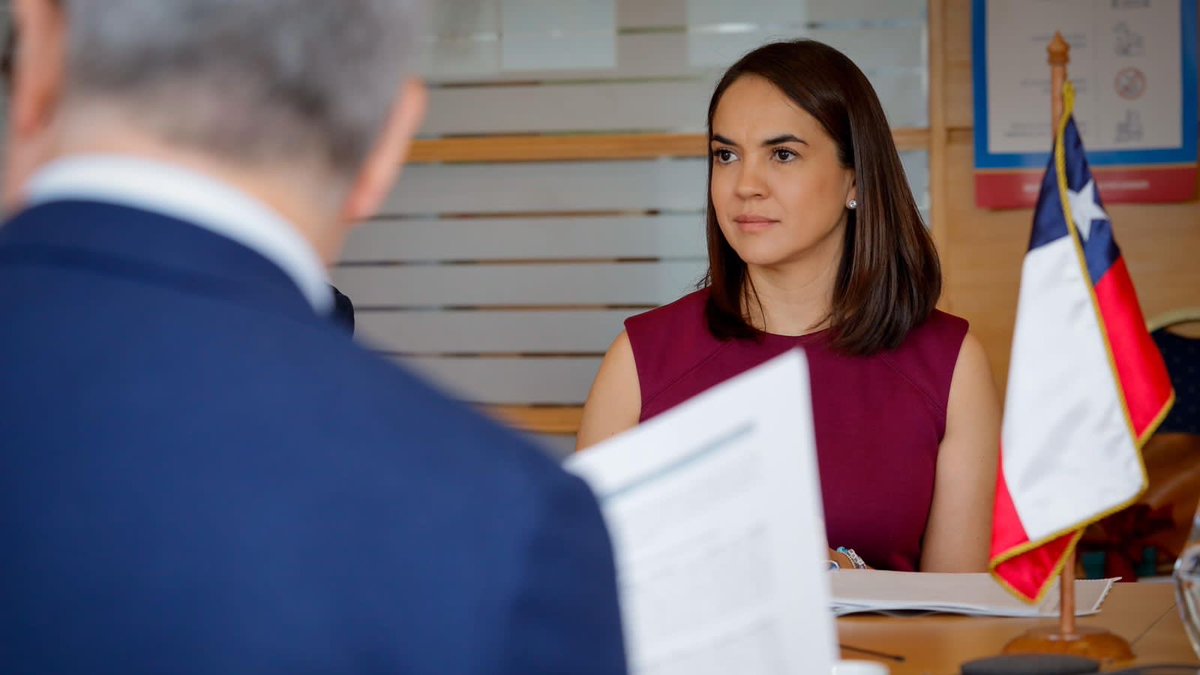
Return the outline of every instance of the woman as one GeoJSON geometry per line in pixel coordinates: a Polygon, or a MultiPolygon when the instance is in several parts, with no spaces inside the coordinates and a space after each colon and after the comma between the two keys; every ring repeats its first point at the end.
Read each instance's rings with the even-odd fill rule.
{"type": "Polygon", "coordinates": [[[630,319],[607,353],[584,410],[578,444],[582,450],[792,347],[803,347],[810,362],[814,420],[829,547],[850,550],[830,557],[844,566],[930,571],[986,570],[998,455],[999,405],[985,354],[964,320],[934,309],[942,287],[937,255],[912,198],[882,109],[867,79],[848,58],[824,44],[805,40],[765,45],[731,66],[715,89],[708,111],[710,147],[707,229],[709,268],[704,288],[673,303],[630,319]]]}

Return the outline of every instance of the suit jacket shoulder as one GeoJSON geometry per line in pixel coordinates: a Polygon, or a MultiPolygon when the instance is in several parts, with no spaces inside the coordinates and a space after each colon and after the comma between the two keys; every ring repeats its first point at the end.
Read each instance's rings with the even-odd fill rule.
{"type": "Polygon", "coordinates": [[[585,485],[523,439],[452,400],[421,379],[361,347],[331,320],[316,316],[288,277],[259,254],[181,221],[113,205],[72,203],[40,206],[0,229],[0,435],[5,441],[5,471],[0,471],[0,514],[7,559],[0,580],[0,672],[178,672],[322,671],[433,673],[624,672],[624,659],[611,549],[595,499],[585,485]]]}

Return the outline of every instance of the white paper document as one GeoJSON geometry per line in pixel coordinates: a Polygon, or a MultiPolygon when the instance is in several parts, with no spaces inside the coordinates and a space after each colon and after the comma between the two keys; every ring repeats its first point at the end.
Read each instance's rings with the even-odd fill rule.
{"type": "Polygon", "coordinates": [[[630,431],[571,458],[566,466],[589,482],[600,501],[612,537],[617,566],[630,670],[635,675],[755,675],[830,672],[836,643],[830,600],[826,544],[815,455],[807,365],[800,351],[792,351],[720,385],[630,431]]]}
{"type": "MultiPolygon", "coordinates": [[[[1010,617],[1058,616],[1060,595],[1057,582],[1039,605],[1026,604],[1007,592],[987,573],[965,574],[894,572],[869,570],[832,573],[833,609],[838,616],[862,612],[895,612],[916,611],[1010,617]]],[[[1077,616],[1097,614],[1116,579],[1099,580],[1076,580],[1075,587],[1077,616]]]]}

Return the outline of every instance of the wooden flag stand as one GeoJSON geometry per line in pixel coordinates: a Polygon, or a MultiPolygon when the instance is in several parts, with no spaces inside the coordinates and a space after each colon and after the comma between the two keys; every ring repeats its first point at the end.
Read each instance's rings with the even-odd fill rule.
{"type": "MultiPolygon", "coordinates": [[[[1032,629],[1013,639],[1003,649],[1004,654],[1053,654],[1085,657],[1100,661],[1127,661],[1134,657],[1131,647],[1124,638],[1102,629],[1075,626],[1075,551],[1073,545],[1064,561],[1060,582],[1060,614],[1058,626],[1032,629]]],[[[1052,78],[1052,102],[1053,128],[1056,132],[1062,115],[1062,94],[1066,76],[1066,67],[1069,60],[1069,46],[1057,31],[1048,49],[1052,78]]]]}
{"type": "Polygon", "coordinates": [[[1128,642],[1120,636],[1103,629],[1077,626],[1075,620],[1075,554],[1073,549],[1066,557],[1060,580],[1060,616],[1058,625],[1031,629],[1011,640],[1003,649],[1004,654],[1058,654],[1090,658],[1099,661],[1124,661],[1133,659],[1134,655],[1128,642]]]}

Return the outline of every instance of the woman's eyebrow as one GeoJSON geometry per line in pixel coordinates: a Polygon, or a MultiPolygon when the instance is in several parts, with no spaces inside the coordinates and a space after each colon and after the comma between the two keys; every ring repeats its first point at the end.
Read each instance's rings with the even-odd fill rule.
{"type": "MultiPolygon", "coordinates": [[[[789,142],[809,145],[806,141],[792,134],[782,134],[764,140],[761,144],[763,146],[771,146],[789,142]]],[[[709,143],[719,143],[725,145],[737,146],[735,142],[718,134],[713,134],[709,143]]]]}
{"type": "Polygon", "coordinates": [[[762,144],[764,146],[771,146],[790,142],[808,145],[808,142],[792,134],[783,134],[765,140],[762,144]]]}

